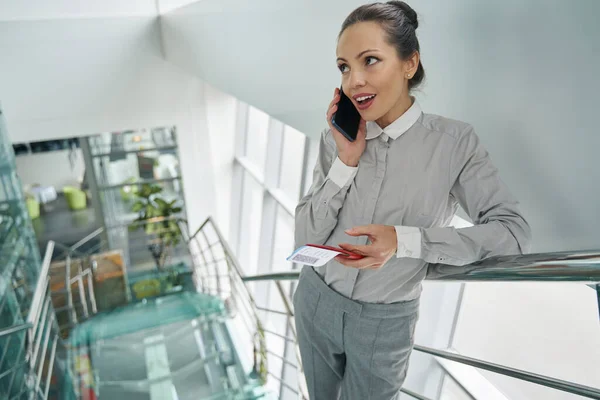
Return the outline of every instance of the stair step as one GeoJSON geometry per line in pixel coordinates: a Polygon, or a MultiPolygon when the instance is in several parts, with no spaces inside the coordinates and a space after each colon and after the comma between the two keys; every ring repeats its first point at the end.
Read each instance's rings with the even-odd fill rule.
{"type": "Polygon", "coordinates": [[[108,399],[112,400],[129,399],[157,400],[248,399],[262,398],[262,390],[251,396],[252,388],[241,367],[227,327],[223,303],[215,297],[202,294],[184,292],[126,306],[108,313],[101,314],[78,326],[72,331],[71,342],[77,346],[90,343],[90,354],[99,400],[108,399]]]}

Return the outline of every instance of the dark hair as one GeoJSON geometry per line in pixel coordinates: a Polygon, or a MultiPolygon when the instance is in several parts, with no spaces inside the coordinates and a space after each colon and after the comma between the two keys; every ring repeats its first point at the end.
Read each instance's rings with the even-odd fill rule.
{"type": "MultiPolygon", "coordinates": [[[[416,35],[416,30],[418,27],[418,20],[416,12],[407,4],[402,1],[389,1],[386,3],[374,3],[361,6],[354,10],[346,19],[342,25],[338,39],[347,28],[359,22],[376,22],[380,24],[387,34],[389,43],[395,47],[400,58],[404,60],[409,58],[413,55],[415,51],[420,51],[419,42],[416,35]]],[[[424,80],[425,72],[422,64],[420,61],[417,70],[413,77],[409,80],[408,84],[409,90],[415,88],[424,80]]]]}

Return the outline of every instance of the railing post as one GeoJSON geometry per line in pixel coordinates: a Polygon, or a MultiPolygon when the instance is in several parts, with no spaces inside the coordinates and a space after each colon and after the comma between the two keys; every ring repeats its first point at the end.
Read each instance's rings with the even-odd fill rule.
{"type": "Polygon", "coordinates": [[[98,312],[97,307],[93,285],[93,273],[91,269],[87,269],[87,278],[88,292],[92,308],[92,313],[95,314],[98,312]]]}
{"type": "MultiPolygon", "coordinates": [[[[223,294],[221,288],[219,268],[218,263],[214,255],[212,248],[205,231],[203,229],[201,232],[208,246],[208,249],[210,253],[212,258],[212,262],[214,269],[217,288],[217,294],[220,296],[224,295],[223,294]]],[[[212,224],[214,229],[214,226],[211,220],[211,226],[212,224]]]]}
{"type": "Polygon", "coordinates": [[[86,319],[89,318],[89,314],[86,297],[85,298],[85,293],[82,273],[80,272],[77,277],[78,286],[79,290],[79,294],[80,300],[82,304],[83,310],[84,315],[86,319]]]}
{"type": "Polygon", "coordinates": [[[285,308],[288,315],[288,318],[290,318],[290,322],[289,327],[293,336],[296,341],[297,339],[297,335],[295,327],[293,323],[294,311],[293,313],[292,307],[288,299],[288,297],[285,293],[280,281],[275,281],[275,283],[280,294],[285,308]]]}
{"type": "MultiPolygon", "coordinates": [[[[208,268],[208,262],[205,256],[200,243],[199,242],[195,234],[193,238],[199,253],[199,254],[203,261],[206,268],[208,268]]],[[[209,294],[213,294],[210,285],[210,280],[208,274],[204,273],[204,270],[203,272],[203,276],[201,279],[203,288],[208,291],[209,294]]]]}
{"type": "Polygon", "coordinates": [[[85,291],[83,281],[83,269],[82,267],[83,263],[83,259],[81,258],[79,259],[78,268],[78,273],[76,278],[77,278],[79,293],[80,300],[82,304],[83,310],[84,315],[86,319],[89,318],[89,314],[86,296],[85,295],[85,291]]]}
{"type": "Polygon", "coordinates": [[[600,283],[599,283],[597,284],[596,285],[597,299],[599,315],[599,320],[600,318],[600,283]]]}
{"type": "Polygon", "coordinates": [[[71,256],[72,255],[68,254],[66,259],[65,276],[65,285],[67,296],[68,313],[69,317],[69,322],[70,328],[77,323],[77,316],[76,311],[73,304],[72,292],[71,287],[71,277],[70,279],[71,271],[71,256]]]}

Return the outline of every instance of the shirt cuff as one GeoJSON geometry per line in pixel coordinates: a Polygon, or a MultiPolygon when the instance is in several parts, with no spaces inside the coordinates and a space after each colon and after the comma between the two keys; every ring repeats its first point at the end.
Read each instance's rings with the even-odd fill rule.
{"type": "Polygon", "coordinates": [[[418,259],[421,258],[421,241],[422,237],[420,228],[415,227],[395,226],[397,237],[397,252],[396,254],[397,258],[401,258],[406,257],[418,259]]]}
{"type": "Polygon", "coordinates": [[[328,178],[338,185],[341,188],[345,186],[351,182],[355,177],[358,171],[358,167],[352,167],[348,166],[341,161],[337,156],[331,167],[328,174],[328,178]]]}

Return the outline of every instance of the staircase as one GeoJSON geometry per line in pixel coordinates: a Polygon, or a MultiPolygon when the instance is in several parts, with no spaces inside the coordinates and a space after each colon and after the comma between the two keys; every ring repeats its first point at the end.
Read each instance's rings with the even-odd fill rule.
{"type": "MultiPolygon", "coordinates": [[[[198,292],[196,270],[182,265],[173,267],[178,271],[180,285],[174,287],[162,285],[167,273],[150,271],[128,274],[119,252],[112,251],[98,254],[86,254],[76,250],[86,243],[82,241],[71,248],[52,243],[63,252],[51,264],[49,271],[50,294],[66,350],[66,356],[61,362],[69,373],[65,374],[61,383],[63,395],[56,399],[146,399],[150,400],[201,399],[266,399],[274,397],[262,385],[265,379],[245,360],[241,358],[231,334],[237,312],[234,308],[226,306],[227,296],[198,292]]],[[[90,240],[103,233],[101,229],[85,239],[90,240]]]]}
{"type": "MultiPolygon", "coordinates": [[[[196,288],[201,280],[194,265],[181,264],[174,267],[178,274],[178,285],[167,284],[169,273],[158,271],[143,271],[129,276],[118,251],[88,254],[79,251],[83,241],[70,248],[53,242],[49,243],[31,301],[26,323],[0,332],[0,345],[10,340],[21,343],[14,358],[23,360],[20,367],[1,372],[0,381],[6,377],[10,384],[7,390],[12,394],[9,399],[55,399],[59,400],[126,399],[168,400],[191,399],[274,399],[275,395],[265,388],[264,338],[254,341],[260,323],[255,313],[245,314],[243,325],[239,325],[240,312],[234,304],[230,292],[199,292],[196,288]],[[251,338],[250,343],[240,343],[240,338],[251,338]]],[[[218,281],[221,288],[231,288],[231,280],[222,278],[227,273],[221,272],[218,281]],[[221,286],[226,279],[229,284],[221,286]]],[[[246,290],[245,296],[236,296],[237,300],[250,297],[246,290]]],[[[101,234],[101,229],[85,240],[101,234]]]]}
{"type": "Polygon", "coordinates": [[[74,379],[80,395],[93,389],[98,399],[124,400],[135,399],[145,400],[196,399],[254,399],[263,398],[265,393],[260,387],[260,382],[249,378],[242,369],[225,323],[228,317],[223,302],[216,297],[199,293],[182,292],[128,305],[97,316],[79,325],[72,331],[69,341],[72,351],[70,356],[74,362],[74,379]],[[87,379],[89,370],[93,371],[91,379],[87,379]],[[76,367],[86,363],[83,368],[76,367]]]}

